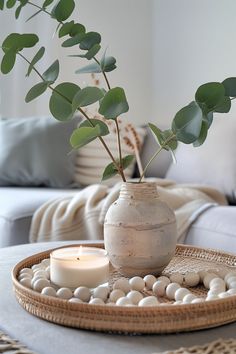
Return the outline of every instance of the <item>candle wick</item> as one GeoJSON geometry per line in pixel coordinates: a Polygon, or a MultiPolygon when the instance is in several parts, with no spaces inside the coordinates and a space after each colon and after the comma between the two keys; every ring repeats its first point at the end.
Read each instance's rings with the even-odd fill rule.
{"type": "Polygon", "coordinates": [[[77,256],[77,260],[80,260],[79,256],[78,258],[77,256]]]}

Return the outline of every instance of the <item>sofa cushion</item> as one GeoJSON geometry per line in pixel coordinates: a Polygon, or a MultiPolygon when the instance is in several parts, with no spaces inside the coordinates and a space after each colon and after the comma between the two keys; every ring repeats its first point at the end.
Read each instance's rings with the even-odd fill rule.
{"type": "Polygon", "coordinates": [[[5,187],[1,187],[0,190],[0,248],[29,242],[29,230],[33,213],[41,205],[50,199],[70,193],[75,193],[79,190],[65,190],[59,189],[37,188],[33,188],[13,187],[9,188],[5,187]]]}
{"type": "Polygon", "coordinates": [[[187,235],[185,242],[187,244],[198,246],[200,247],[217,249],[236,254],[236,206],[217,206],[208,209],[193,223],[187,235]]]}
{"type": "Polygon", "coordinates": [[[19,186],[37,186],[41,185],[48,186],[55,188],[65,188],[70,186],[73,182],[74,162],[74,158],[75,154],[68,154],[71,150],[69,139],[74,129],[78,123],[78,119],[66,123],[58,122],[51,117],[13,118],[0,120],[0,186],[8,186],[12,185],[19,186]]]}

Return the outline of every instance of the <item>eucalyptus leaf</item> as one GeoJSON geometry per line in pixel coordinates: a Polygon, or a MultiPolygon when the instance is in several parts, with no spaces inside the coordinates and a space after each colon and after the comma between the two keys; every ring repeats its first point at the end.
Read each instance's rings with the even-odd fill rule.
{"type": "Polygon", "coordinates": [[[90,60],[98,53],[101,48],[102,47],[98,44],[96,44],[88,51],[86,52],[88,53],[76,55],[70,55],[70,57],[76,57],[85,58],[89,60],[90,60]]]}
{"type": "MultiPolygon", "coordinates": [[[[106,166],[106,167],[103,173],[102,180],[103,181],[111,178],[115,176],[119,173],[114,163],[113,162],[106,166]]],[[[132,155],[126,155],[122,160],[122,165],[124,171],[133,161],[134,159],[134,156],[132,155]]],[[[119,164],[119,162],[117,159],[117,164],[119,164]]]]}
{"type": "Polygon", "coordinates": [[[75,71],[76,74],[80,74],[93,73],[101,73],[102,71],[100,65],[96,63],[92,63],[75,71]]]}
{"type": "Polygon", "coordinates": [[[26,76],[29,76],[32,70],[35,65],[43,56],[45,52],[45,48],[43,47],[41,47],[33,58],[29,66],[26,76]]]}
{"type": "Polygon", "coordinates": [[[45,0],[42,6],[44,8],[45,8],[53,3],[54,0],[45,0]]]}
{"type": "Polygon", "coordinates": [[[231,107],[231,101],[229,97],[228,96],[224,96],[222,100],[215,106],[214,111],[214,112],[223,113],[228,113],[230,111],[231,107]]]}
{"type": "Polygon", "coordinates": [[[208,125],[206,121],[203,121],[202,124],[200,134],[197,140],[194,141],[193,144],[194,147],[197,147],[203,144],[205,141],[207,137],[208,131],[208,125]]]}
{"type": "Polygon", "coordinates": [[[80,125],[80,127],[89,127],[99,125],[100,129],[101,136],[105,136],[109,134],[109,130],[107,124],[102,121],[98,119],[90,119],[89,121],[87,120],[83,121],[80,125]]]}
{"type": "Polygon", "coordinates": [[[3,10],[4,8],[4,0],[0,0],[0,10],[3,10]]]}
{"type": "Polygon", "coordinates": [[[19,43],[20,37],[21,35],[17,33],[11,33],[5,38],[2,44],[2,48],[5,53],[9,50],[15,50],[16,53],[18,46],[19,48],[19,43]]]}
{"type": "Polygon", "coordinates": [[[74,112],[72,108],[72,102],[75,95],[80,89],[78,85],[68,82],[64,82],[55,87],[50,99],[49,104],[50,111],[55,118],[60,121],[66,121],[72,118],[74,114],[74,112]]]}
{"type": "Polygon", "coordinates": [[[44,82],[41,82],[32,87],[27,94],[25,100],[26,103],[28,103],[44,93],[46,91],[48,86],[48,82],[42,81],[44,82]]]}
{"type": "Polygon", "coordinates": [[[96,127],[80,127],[75,130],[74,131],[71,136],[70,141],[71,146],[75,149],[78,149],[86,145],[97,138],[97,137],[101,136],[100,126],[98,125],[94,126],[96,127]]]}
{"type": "Polygon", "coordinates": [[[60,38],[69,34],[74,24],[74,21],[69,21],[71,22],[67,22],[63,24],[59,31],[59,38],[60,38]]]}
{"type": "Polygon", "coordinates": [[[52,16],[56,18],[58,22],[61,22],[67,20],[70,16],[74,10],[75,6],[75,4],[74,0],[59,0],[59,1],[55,6],[52,11],[52,16]]]}
{"type": "Polygon", "coordinates": [[[85,34],[86,31],[85,26],[79,23],[75,23],[72,27],[69,33],[70,36],[72,37],[78,34],[83,34],[81,33],[85,34]]]}
{"type": "Polygon", "coordinates": [[[100,63],[102,70],[102,71],[107,72],[109,72],[115,69],[116,67],[116,59],[114,57],[110,56],[106,57],[103,54],[103,56],[100,63]]]}
{"type": "Polygon", "coordinates": [[[54,61],[52,65],[44,72],[42,76],[43,76],[44,80],[53,83],[51,82],[55,82],[58,77],[59,73],[59,61],[57,60],[55,61],[54,61]]]}
{"type": "Polygon", "coordinates": [[[90,105],[100,100],[104,95],[102,91],[99,88],[95,87],[85,87],[77,92],[74,98],[72,103],[72,107],[74,111],[79,107],[82,107],[90,105]]]}
{"type": "Polygon", "coordinates": [[[224,85],[218,82],[211,82],[200,86],[197,90],[195,96],[196,101],[200,104],[205,104],[210,110],[215,108],[216,105],[220,103],[225,95],[225,90],[224,85]]]}
{"type": "Polygon", "coordinates": [[[151,130],[153,134],[153,135],[157,141],[160,146],[162,146],[163,142],[163,138],[162,131],[155,125],[151,123],[147,124],[149,125],[149,127],[151,130]]]}
{"type": "Polygon", "coordinates": [[[15,18],[18,19],[20,15],[21,11],[23,7],[22,5],[19,5],[16,10],[15,13],[15,18]]]}
{"type": "Polygon", "coordinates": [[[101,102],[99,110],[99,113],[103,115],[105,118],[110,119],[115,119],[120,115],[123,113],[127,112],[129,109],[128,103],[123,89],[119,87],[115,87],[115,88],[110,89],[105,95],[101,102]]]}
{"type": "Polygon", "coordinates": [[[225,89],[225,95],[228,96],[232,97],[236,97],[236,77],[231,77],[226,79],[222,82],[222,83],[225,89]]]}
{"type": "Polygon", "coordinates": [[[14,7],[16,3],[16,0],[8,0],[6,3],[6,7],[9,9],[14,7]]]}
{"type": "Polygon", "coordinates": [[[19,48],[29,48],[33,47],[38,43],[39,39],[37,35],[36,34],[26,33],[25,34],[21,34],[19,40],[19,48]]]}
{"type": "Polygon", "coordinates": [[[69,38],[62,43],[62,47],[71,47],[80,43],[83,39],[85,35],[84,33],[80,33],[71,38],[69,38]]]}
{"type": "Polygon", "coordinates": [[[8,50],[4,55],[2,59],[1,66],[1,71],[3,74],[7,74],[13,69],[15,62],[16,58],[16,54],[14,50],[8,50]]]}
{"type": "Polygon", "coordinates": [[[100,44],[101,40],[101,35],[99,33],[95,32],[87,32],[82,40],[80,44],[80,49],[85,50],[89,50],[96,44],[100,44]]]}
{"type": "Polygon", "coordinates": [[[194,101],[188,105],[183,108],[179,111],[178,111],[173,120],[172,125],[172,129],[175,134],[176,134],[177,140],[178,140],[186,144],[188,144],[192,143],[196,140],[197,140],[200,134],[202,123],[202,111],[198,104],[194,101]]]}
{"type": "Polygon", "coordinates": [[[176,137],[171,129],[169,129],[162,132],[162,133],[164,140],[163,145],[164,143],[164,148],[169,151],[169,150],[173,151],[177,149],[178,143],[176,137]]]}
{"type": "Polygon", "coordinates": [[[213,121],[213,112],[209,112],[208,114],[203,114],[203,122],[204,120],[207,124],[208,128],[209,129],[213,121]]]}

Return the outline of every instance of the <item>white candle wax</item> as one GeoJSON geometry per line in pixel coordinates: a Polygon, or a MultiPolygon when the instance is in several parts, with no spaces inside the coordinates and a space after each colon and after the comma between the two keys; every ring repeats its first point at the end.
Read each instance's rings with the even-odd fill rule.
{"type": "Polygon", "coordinates": [[[94,288],[107,282],[109,277],[109,260],[106,251],[102,249],[93,247],[68,247],[59,249],[52,252],[50,256],[50,278],[53,283],[61,287],[76,288],[80,286],[85,286],[90,288],[94,288]]]}

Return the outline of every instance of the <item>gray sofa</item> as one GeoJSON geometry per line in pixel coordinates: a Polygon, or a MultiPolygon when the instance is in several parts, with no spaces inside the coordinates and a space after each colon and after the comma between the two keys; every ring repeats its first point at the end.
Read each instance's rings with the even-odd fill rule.
{"type": "MultiPolygon", "coordinates": [[[[38,207],[48,200],[68,193],[72,189],[58,189],[39,187],[0,187],[0,247],[4,247],[19,244],[28,243],[28,237],[30,225],[33,213],[38,207]]],[[[218,206],[211,208],[203,213],[192,225],[188,232],[185,243],[198,246],[225,250],[231,252],[236,253],[236,206],[229,205],[227,206],[218,206]]],[[[163,177],[170,174],[168,169],[172,162],[168,153],[164,151],[148,171],[148,176],[163,177]]],[[[145,162],[151,151],[155,149],[153,137],[148,133],[142,153],[142,160],[145,162]]],[[[186,182],[185,178],[179,180],[179,175],[177,172],[178,182],[186,182]]],[[[200,181],[195,180],[196,183],[200,181]]]]}

